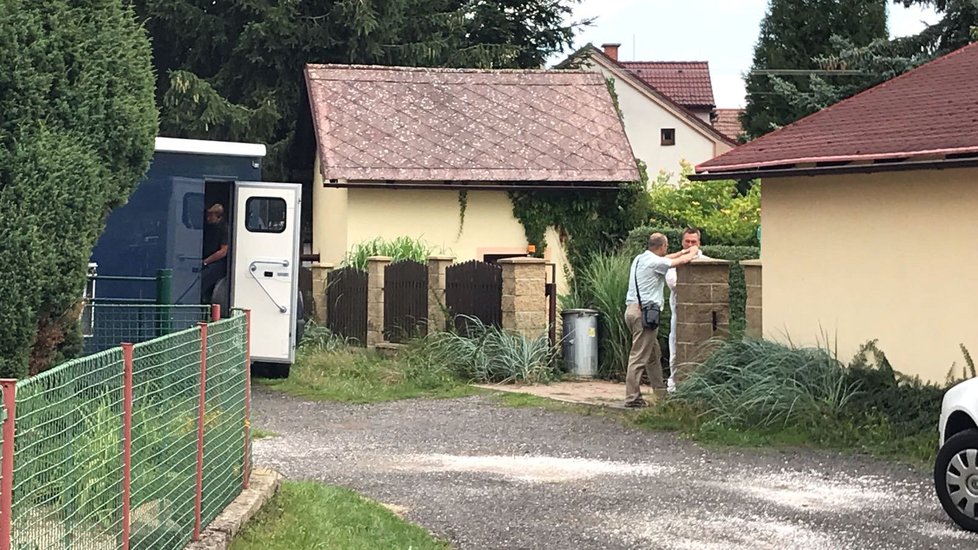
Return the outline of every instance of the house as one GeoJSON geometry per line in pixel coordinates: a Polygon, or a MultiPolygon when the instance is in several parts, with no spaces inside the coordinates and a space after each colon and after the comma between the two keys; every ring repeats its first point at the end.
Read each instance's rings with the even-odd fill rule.
{"type": "Polygon", "coordinates": [[[943,381],[952,364],[964,365],[961,343],[976,354],[978,343],[975,315],[978,310],[978,85],[978,46],[976,42],[697,166],[694,179],[759,178],[763,180],[762,216],[763,336],[812,345],[820,339],[838,347],[840,358],[846,361],[862,343],[875,338],[895,369],[933,381],[943,381]]]}
{"type": "Polygon", "coordinates": [[[743,135],[743,127],[741,121],[741,117],[745,109],[717,108],[715,114],[713,124],[718,131],[733,141],[738,141],[743,135]]]}
{"type": "Polygon", "coordinates": [[[694,164],[708,160],[733,148],[736,144],[735,140],[724,134],[713,125],[715,107],[709,70],[707,62],[629,62],[618,60],[619,44],[605,44],[600,50],[591,45],[586,46],[558,65],[557,69],[577,67],[598,72],[614,83],[614,89],[623,115],[626,133],[637,158],[646,163],[651,179],[661,172],[678,173],[683,162],[694,164]]]}
{"type": "MultiPolygon", "coordinates": [[[[486,261],[527,254],[528,244],[523,225],[515,218],[509,192],[516,190],[614,191],[622,183],[639,179],[634,157],[605,81],[590,71],[476,70],[334,65],[306,65],[305,76],[316,140],[312,201],[313,219],[312,253],[319,253],[321,262],[338,264],[353,245],[378,237],[389,239],[404,236],[422,239],[462,261],[475,259],[486,261]]],[[[557,264],[558,286],[562,288],[565,260],[560,240],[552,228],[547,233],[546,259],[557,264]]]]}

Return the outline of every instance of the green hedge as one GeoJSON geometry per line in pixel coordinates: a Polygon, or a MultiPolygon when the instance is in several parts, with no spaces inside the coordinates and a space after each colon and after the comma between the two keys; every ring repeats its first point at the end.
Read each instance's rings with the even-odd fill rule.
{"type": "Polygon", "coordinates": [[[80,352],[76,305],[84,288],[89,257],[110,209],[124,203],[148,167],[157,130],[150,42],[128,3],[111,0],[50,0],[43,2],[0,0],[0,119],[0,251],[0,267],[4,296],[0,303],[0,377],[20,377],[46,368],[66,355],[80,352]]]}

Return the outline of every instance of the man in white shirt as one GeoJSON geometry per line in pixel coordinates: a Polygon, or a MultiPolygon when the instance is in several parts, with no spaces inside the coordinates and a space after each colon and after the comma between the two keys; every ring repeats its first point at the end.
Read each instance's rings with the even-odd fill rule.
{"type": "Polygon", "coordinates": [[[658,327],[652,328],[646,327],[643,319],[641,305],[655,304],[661,310],[664,304],[665,275],[670,268],[687,263],[698,255],[698,246],[672,254],[667,254],[668,244],[666,236],[661,233],[653,233],[649,238],[647,251],[635,257],[631,265],[629,276],[629,287],[626,297],[625,321],[632,335],[632,346],[628,361],[626,376],[626,393],[625,406],[631,408],[647,406],[646,401],[642,397],[640,385],[642,370],[646,371],[653,389],[653,395],[661,395],[665,393],[661,360],[661,352],[657,337],[658,327]]]}
{"type": "MultiPolygon", "coordinates": [[[[670,373],[667,388],[669,392],[675,391],[675,371],[677,316],[676,312],[677,298],[675,293],[677,282],[677,273],[675,268],[670,268],[665,276],[666,283],[670,290],[670,300],[669,298],[671,312],[669,340],[669,361],[670,373]]],[[[699,248],[701,245],[701,232],[695,228],[687,228],[681,236],[682,249],[687,250],[693,247],[699,248]]],[[[709,259],[699,251],[696,258],[704,258],[709,259]]]]}

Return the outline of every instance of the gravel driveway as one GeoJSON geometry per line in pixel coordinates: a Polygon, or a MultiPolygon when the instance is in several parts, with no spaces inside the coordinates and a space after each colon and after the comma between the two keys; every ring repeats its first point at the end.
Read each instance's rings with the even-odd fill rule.
{"type": "Polygon", "coordinates": [[[540,410],[503,407],[484,397],[444,400],[416,400],[370,405],[307,402],[256,386],[253,404],[253,425],[280,435],[254,442],[254,461],[281,471],[287,478],[313,480],[349,487],[390,506],[460,549],[668,549],[795,548],[818,549],[910,548],[975,549],[978,537],[956,529],[940,508],[927,474],[887,462],[826,452],[712,448],[685,441],[669,434],[633,430],[610,418],[540,410]]]}

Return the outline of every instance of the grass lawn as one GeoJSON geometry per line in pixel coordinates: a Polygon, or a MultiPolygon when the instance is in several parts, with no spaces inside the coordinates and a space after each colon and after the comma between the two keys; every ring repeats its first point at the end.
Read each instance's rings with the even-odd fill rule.
{"type": "Polygon", "coordinates": [[[231,550],[299,550],[314,549],[369,550],[388,548],[420,550],[432,549],[445,550],[451,546],[435,539],[425,529],[402,520],[387,508],[350,490],[309,482],[284,482],[279,492],[248,524],[232,543],[231,550]]]}
{"type": "Polygon", "coordinates": [[[258,380],[260,384],[301,398],[354,403],[379,402],[422,397],[431,398],[446,398],[473,395],[481,392],[445,370],[416,364],[403,357],[387,358],[377,353],[358,348],[350,348],[335,351],[302,353],[292,368],[288,379],[280,380],[258,380]]]}

